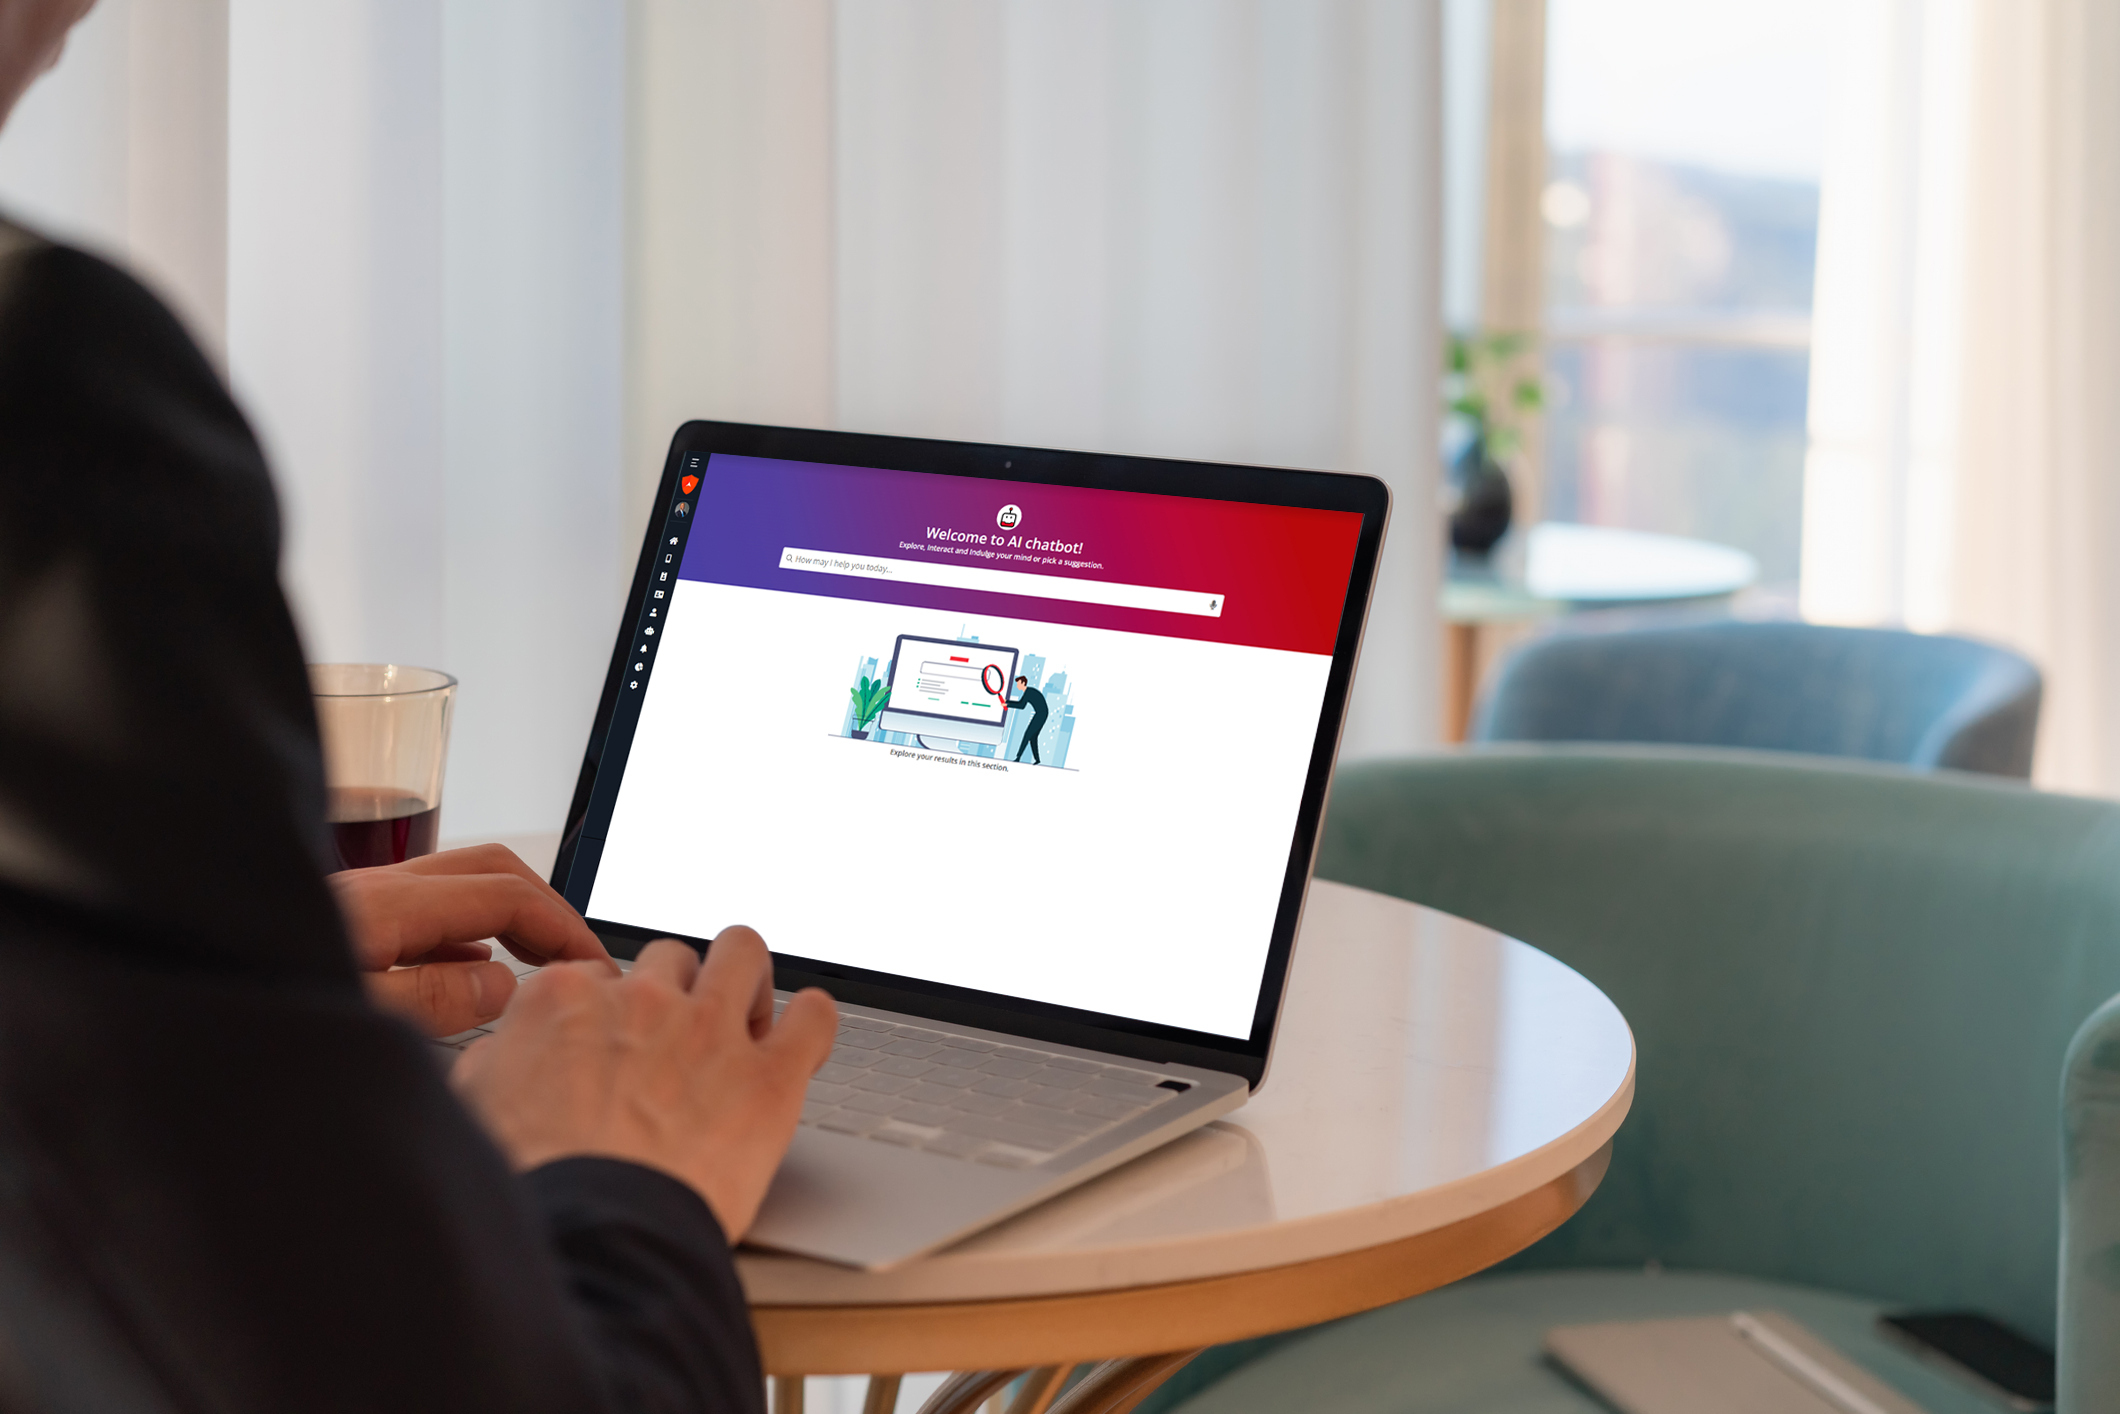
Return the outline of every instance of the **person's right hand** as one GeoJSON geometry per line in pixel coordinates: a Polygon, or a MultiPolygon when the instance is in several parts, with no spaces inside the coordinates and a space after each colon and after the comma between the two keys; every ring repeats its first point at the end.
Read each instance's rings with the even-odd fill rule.
{"type": "Polygon", "coordinates": [[[499,1032],[469,1048],[452,1072],[452,1080],[519,1170],[569,1156],[597,1155],[639,1162],[683,1180],[703,1196],[732,1244],[746,1232],[792,1138],[809,1080],[832,1049],[837,1011],[827,994],[811,988],[797,994],[775,1022],[770,956],[756,931],[734,926],[716,937],[703,964],[689,946],[667,939],[649,944],[626,977],[614,979],[585,963],[554,963],[523,983],[499,1032]]]}

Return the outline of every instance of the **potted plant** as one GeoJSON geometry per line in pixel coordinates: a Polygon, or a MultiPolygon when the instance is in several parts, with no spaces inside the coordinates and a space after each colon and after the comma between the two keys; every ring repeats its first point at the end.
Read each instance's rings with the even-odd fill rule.
{"type": "Polygon", "coordinates": [[[858,685],[850,689],[856,721],[855,728],[851,734],[855,740],[868,740],[869,726],[880,714],[888,700],[889,688],[885,682],[864,677],[859,678],[858,685]]]}
{"type": "Polygon", "coordinates": [[[1453,332],[1447,337],[1445,389],[1449,414],[1461,420],[1469,439],[1450,470],[1455,499],[1449,520],[1450,543],[1458,550],[1483,557],[1507,531],[1513,515],[1513,495],[1505,466],[1522,446],[1524,424],[1543,407],[1543,387],[1536,364],[1536,343],[1530,335],[1510,332],[1468,335],[1453,332]]]}

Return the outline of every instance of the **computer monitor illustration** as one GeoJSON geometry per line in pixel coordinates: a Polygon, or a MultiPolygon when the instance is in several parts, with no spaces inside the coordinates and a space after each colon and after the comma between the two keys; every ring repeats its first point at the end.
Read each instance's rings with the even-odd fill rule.
{"type": "Polygon", "coordinates": [[[1019,649],[975,642],[900,635],[896,641],[889,677],[889,697],[877,724],[880,730],[913,734],[931,745],[945,745],[952,741],[981,745],[1003,746],[1008,738],[1007,701],[1015,689],[1019,649]],[[997,693],[991,685],[998,674],[1000,688],[997,693]]]}

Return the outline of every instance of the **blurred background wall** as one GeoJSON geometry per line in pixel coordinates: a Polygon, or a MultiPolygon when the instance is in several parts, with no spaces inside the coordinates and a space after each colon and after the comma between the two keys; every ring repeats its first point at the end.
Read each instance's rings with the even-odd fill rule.
{"type": "Polygon", "coordinates": [[[288,525],[284,572],[313,659],[432,663],[463,679],[444,826],[449,835],[557,828],[572,784],[648,498],[677,423],[700,416],[1369,471],[1393,483],[1398,511],[1348,737],[1355,753],[1412,749],[1435,739],[1440,20],[1437,0],[1011,0],[307,0],[105,0],[0,143],[0,196],[15,213],[128,260],[175,301],[224,365],[274,458],[288,525]]]}
{"type": "Polygon", "coordinates": [[[2106,392],[2120,372],[2120,9],[2092,0],[777,0],[104,0],[0,140],[0,204],[126,260],[170,297],[223,364],[275,458],[288,518],[286,577],[314,657],[428,661],[465,680],[449,793],[451,834],[551,827],[564,805],[661,450],[685,416],[719,417],[1367,470],[1393,482],[1397,516],[1348,743],[1353,754],[1421,748],[1437,737],[1437,347],[1442,328],[1524,328],[1540,338],[1548,408],[1515,475],[1522,507],[1546,518],[1697,536],[1746,549],[1762,568],[1744,612],[1977,633],[2031,653],[2049,684],[2036,779],[2069,790],[2120,792],[2120,412],[2106,392]]]}

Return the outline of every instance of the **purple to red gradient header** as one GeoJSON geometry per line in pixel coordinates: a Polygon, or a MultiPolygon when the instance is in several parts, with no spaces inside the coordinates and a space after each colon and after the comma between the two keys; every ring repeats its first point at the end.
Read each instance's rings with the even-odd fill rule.
{"type": "Polygon", "coordinates": [[[1323,654],[1334,650],[1362,522],[1360,514],[718,454],[705,466],[680,577],[698,581],[1323,654]],[[783,569],[779,560],[784,548],[1017,571],[1224,595],[1218,617],[783,569]],[[1008,556],[1036,554],[1062,562],[1034,565],[1008,556]],[[999,523],[1008,505],[1021,511],[1013,527],[999,523]]]}

